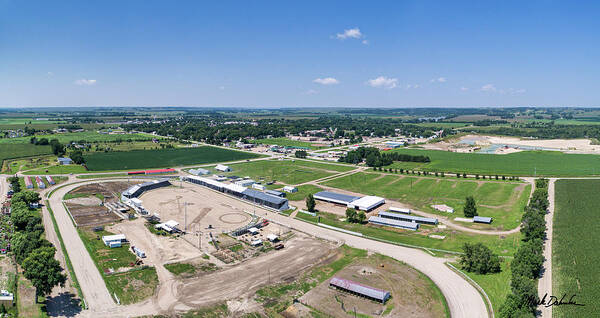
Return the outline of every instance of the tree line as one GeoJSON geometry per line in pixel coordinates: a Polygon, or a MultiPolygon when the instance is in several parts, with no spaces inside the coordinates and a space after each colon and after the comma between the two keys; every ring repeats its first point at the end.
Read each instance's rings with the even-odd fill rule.
{"type": "Polygon", "coordinates": [[[544,259],[543,252],[543,241],[546,237],[546,226],[544,215],[546,214],[549,203],[548,198],[548,179],[536,179],[536,188],[528,205],[525,209],[522,219],[521,233],[522,235],[522,243],[517,251],[511,264],[511,292],[499,309],[500,316],[504,318],[529,317],[535,317],[536,313],[536,309],[539,302],[538,293],[538,282],[542,268],[544,259]]]}
{"type": "Polygon", "coordinates": [[[14,194],[11,200],[11,212],[10,219],[13,225],[14,232],[10,234],[11,250],[14,255],[15,261],[22,267],[24,276],[31,281],[32,285],[36,288],[36,301],[38,296],[45,296],[51,293],[53,287],[59,285],[64,286],[66,279],[59,262],[55,258],[56,249],[49,241],[44,238],[44,226],[38,209],[31,209],[29,204],[36,203],[40,200],[39,193],[32,191],[25,191],[17,192],[13,185],[14,194]]]}
{"type": "Polygon", "coordinates": [[[379,151],[379,149],[372,147],[359,147],[358,149],[348,152],[346,156],[340,157],[339,162],[343,162],[355,164],[361,163],[364,159],[366,165],[370,167],[380,167],[390,165],[395,161],[412,162],[420,162],[425,163],[430,162],[430,158],[426,156],[416,156],[398,153],[399,152],[389,152],[383,153],[379,151]]]}

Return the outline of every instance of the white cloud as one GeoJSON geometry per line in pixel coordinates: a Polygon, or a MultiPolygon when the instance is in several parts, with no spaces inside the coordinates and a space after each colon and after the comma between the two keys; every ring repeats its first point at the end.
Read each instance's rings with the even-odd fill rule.
{"type": "Polygon", "coordinates": [[[416,89],[422,87],[418,84],[408,84],[407,86],[406,84],[406,89],[416,89]]]}
{"type": "Polygon", "coordinates": [[[391,89],[397,87],[399,81],[395,78],[390,78],[383,76],[376,77],[378,78],[367,80],[366,84],[372,87],[381,88],[391,89]]]}
{"type": "Polygon", "coordinates": [[[462,91],[467,91],[470,89],[468,88],[463,86],[459,89],[462,91]]]}
{"type": "Polygon", "coordinates": [[[307,95],[314,95],[318,93],[318,91],[313,89],[310,89],[304,93],[307,95]]]}
{"type": "Polygon", "coordinates": [[[315,83],[316,83],[324,85],[332,85],[339,84],[339,81],[336,79],[331,77],[327,77],[325,78],[317,78],[312,81],[315,83]]]}
{"type": "Polygon", "coordinates": [[[363,39],[362,44],[367,45],[369,45],[369,41],[368,40],[364,40],[363,39]]]}
{"type": "Polygon", "coordinates": [[[50,71],[48,73],[47,71],[47,76],[50,77],[54,76],[54,73],[50,71]]]}
{"type": "Polygon", "coordinates": [[[350,38],[359,39],[363,37],[363,35],[360,30],[358,27],[350,29],[345,29],[343,33],[337,33],[336,36],[337,39],[344,40],[350,38]]]}
{"type": "Polygon", "coordinates": [[[488,92],[496,92],[497,90],[497,88],[492,84],[486,84],[481,87],[481,91],[488,92]]]}
{"type": "Polygon", "coordinates": [[[430,83],[439,82],[439,83],[443,83],[447,81],[448,80],[444,77],[438,77],[440,78],[432,79],[431,78],[430,83]]]}
{"type": "Polygon", "coordinates": [[[97,81],[98,80],[92,79],[79,79],[75,81],[74,84],[82,86],[84,85],[87,86],[95,85],[97,81]]]}

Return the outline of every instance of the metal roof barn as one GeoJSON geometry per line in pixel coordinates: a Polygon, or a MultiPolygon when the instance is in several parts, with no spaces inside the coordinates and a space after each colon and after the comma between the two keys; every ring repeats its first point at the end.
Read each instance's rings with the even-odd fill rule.
{"type": "Polygon", "coordinates": [[[316,193],[313,197],[316,199],[333,203],[347,205],[352,202],[357,200],[361,198],[359,197],[327,191],[321,191],[316,193]]]}
{"type": "Polygon", "coordinates": [[[383,212],[383,211],[378,213],[379,217],[387,218],[392,219],[409,222],[415,222],[425,224],[430,224],[434,225],[438,224],[438,219],[409,215],[397,213],[387,212],[383,212]]]}
{"type": "Polygon", "coordinates": [[[419,223],[414,222],[410,222],[392,219],[379,217],[377,216],[370,216],[368,222],[373,224],[380,225],[395,227],[400,228],[412,230],[417,230],[419,227],[419,223]]]}
{"type": "Polygon", "coordinates": [[[285,197],[285,193],[283,192],[278,191],[274,190],[266,190],[265,193],[267,194],[276,196],[281,197],[285,197]]]}
{"type": "Polygon", "coordinates": [[[347,204],[347,207],[356,209],[364,211],[369,211],[385,203],[385,199],[380,197],[374,196],[366,196],[347,204]]]}
{"type": "Polygon", "coordinates": [[[384,303],[390,298],[390,292],[383,290],[364,285],[353,281],[335,277],[329,281],[330,286],[364,297],[384,303]]]}
{"type": "Polygon", "coordinates": [[[194,175],[206,175],[210,174],[210,171],[205,169],[199,168],[195,169],[190,169],[189,172],[190,173],[194,175]]]}
{"type": "Polygon", "coordinates": [[[406,208],[388,207],[389,211],[399,213],[410,214],[411,212],[411,210],[406,208]]]}
{"type": "Polygon", "coordinates": [[[475,216],[473,219],[474,222],[479,223],[491,224],[492,222],[492,218],[490,217],[475,216]]]}

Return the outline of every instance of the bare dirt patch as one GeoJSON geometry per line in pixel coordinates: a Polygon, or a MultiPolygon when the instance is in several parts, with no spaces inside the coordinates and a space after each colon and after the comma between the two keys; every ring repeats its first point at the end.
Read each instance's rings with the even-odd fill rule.
{"type": "Polygon", "coordinates": [[[376,288],[390,291],[392,297],[384,304],[376,302],[340,291],[329,287],[329,280],[327,280],[300,298],[301,302],[325,314],[340,318],[354,315],[354,309],[359,314],[382,317],[439,317],[444,316],[444,307],[439,297],[431,287],[429,282],[421,273],[406,265],[380,255],[372,255],[367,258],[359,259],[339,272],[334,276],[350,280],[376,288]]]}

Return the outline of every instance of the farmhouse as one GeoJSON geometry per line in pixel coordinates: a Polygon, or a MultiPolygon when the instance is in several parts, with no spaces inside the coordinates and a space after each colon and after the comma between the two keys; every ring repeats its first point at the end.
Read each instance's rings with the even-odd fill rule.
{"type": "Polygon", "coordinates": [[[336,277],[335,277],[330,280],[329,285],[334,288],[362,297],[379,302],[384,303],[391,297],[390,292],[368,286],[352,281],[336,277]]]}
{"type": "Polygon", "coordinates": [[[218,171],[225,172],[229,172],[233,170],[228,166],[220,164],[219,163],[216,167],[215,165],[215,169],[218,171]]]}
{"type": "Polygon", "coordinates": [[[402,221],[410,222],[414,222],[424,224],[436,225],[438,224],[438,220],[439,219],[416,216],[409,215],[397,213],[387,212],[381,211],[383,212],[379,212],[378,216],[384,218],[392,219],[402,221]]]}
{"type": "Polygon", "coordinates": [[[385,199],[380,197],[374,196],[366,196],[356,200],[352,201],[351,203],[347,204],[347,207],[352,208],[359,210],[365,211],[369,211],[385,203],[385,199]]]}
{"type": "Polygon", "coordinates": [[[492,222],[492,218],[490,217],[475,216],[473,219],[473,222],[478,223],[491,224],[492,222]]]}
{"type": "Polygon", "coordinates": [[[60,166],[61,165],[69,165],[73,163],[72,159],[67,157],[59,157],[57,160],[60,166]]]}
{"type": "Polygon", "coordinates": [[[355,201],[361,198],[360,197],[332,192],[330,191],[321,191],[314,194],[314,198],[318,200],[320,200],[332,203],[339,204],[347,206],[348,205],[354,201],[355,201]]]}
{"type": "Polygon", "coordinates": [[[381,217],[375,216],[370,216],[368,222],[373,224],[380,225],[395,227],[400,228],[412,230],[417,230],[419,227],[419,223],[414,222],[410,222],[381,217]]]}
{"type": "Polygon", "coordinates": [[[105,245],[111,247],[109,248],[120,247],[122,244],[127,242],[126,237],[124,234],[115,234],[117,235],[113,235],[103,236],[102,239],[105,245]]]}

